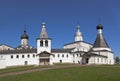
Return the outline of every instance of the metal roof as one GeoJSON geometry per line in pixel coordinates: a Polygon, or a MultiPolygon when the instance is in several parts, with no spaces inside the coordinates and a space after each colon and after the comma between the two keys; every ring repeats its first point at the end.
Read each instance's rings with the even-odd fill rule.
{"type": "Polygon", "coordinates": [[[94,43],[93,48],[104,47],[105,48],[109,48],[109,47],[103,35],[102,34],[102,33],[99,34],[98,32],[96,39],[94,43]]]}
{"type": "Polygon", "coordinates": [[[23,53],[37,53],[37,49],[23,49],[17,50],[18,49],[14,50],[8,50],[0,51],[0,54],[10,54],[23,53]]]}

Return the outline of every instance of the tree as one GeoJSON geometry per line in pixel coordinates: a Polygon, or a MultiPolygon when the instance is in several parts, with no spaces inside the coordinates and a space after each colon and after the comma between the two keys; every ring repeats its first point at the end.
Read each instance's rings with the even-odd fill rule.
{"type": "Polygon", "coordinates": [[[120,61],[119,57],[116,57],[115,59],[115,63],[118,64],[120,63],[120,61]]]}

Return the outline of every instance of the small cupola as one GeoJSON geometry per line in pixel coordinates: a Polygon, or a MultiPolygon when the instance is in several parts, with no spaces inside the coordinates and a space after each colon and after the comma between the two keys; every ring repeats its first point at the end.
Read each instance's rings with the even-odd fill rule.
{"type": "Polygon", "coordinates": [[[21,34],[21,39],[29,39],[29,37],[26,33],[26,30],[24,30],[24,34],[22,36],[21,34]]]}
{"type": "Polygon", "coordinates": [[[80,26],[78,24],[77,28],[77,32],[75,34],[75,41],[83,41],[82,32],[80,32],[80,26]]]}
{"type": "Polygon", "coordinates": [[[103,29],[103,25],[102,24],[98,24],[96,27],[97,30],[102,29],[103,29]]]}

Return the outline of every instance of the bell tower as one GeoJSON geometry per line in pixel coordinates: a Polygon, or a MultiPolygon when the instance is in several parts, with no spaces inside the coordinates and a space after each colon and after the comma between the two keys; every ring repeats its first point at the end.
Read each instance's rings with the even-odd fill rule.
{"type": "Polygon", "coordinates": [[[46,29],[46,23],[44,21],[42,24],[42,29],[40,35],[39,39],[38,37],[37,40],[37,53],[40,53],[45,51],[51,53],[51,38],[48,37],[46,29]]]}

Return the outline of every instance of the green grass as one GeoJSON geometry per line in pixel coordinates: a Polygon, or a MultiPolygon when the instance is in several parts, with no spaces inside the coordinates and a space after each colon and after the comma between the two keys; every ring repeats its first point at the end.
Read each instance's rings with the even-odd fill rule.
{"type": "Polygon", "coordinates": [[[0,77],[0,81],[120,81],[120,66],[118,65],[111,66],[107,65],[100,65],[98,66],[78,66],[66,68],[56,69],[47,70],[35,72],[29,73],[18,75],[8,76],[4,77],[0,77]]]}
{"type": "Polygon", "coordinates": [[[51,66],[36,66],[33,65],[29,66],[22,66],[10,67],[5,69],[1,69],[0,72],[0,74],[8,73],[13,72],[18,72],[28,70],[37,69],[44,68],[53,67],[51,66]]]}

